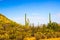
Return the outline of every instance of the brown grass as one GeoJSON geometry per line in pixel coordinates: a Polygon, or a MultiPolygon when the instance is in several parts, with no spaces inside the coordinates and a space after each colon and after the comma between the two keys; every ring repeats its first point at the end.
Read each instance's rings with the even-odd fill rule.
{"type": "Polygon", "coordinates": [[[60,40],[60,38],[51,38],[49,39],[39,39],[42,40],[60,40]]]}

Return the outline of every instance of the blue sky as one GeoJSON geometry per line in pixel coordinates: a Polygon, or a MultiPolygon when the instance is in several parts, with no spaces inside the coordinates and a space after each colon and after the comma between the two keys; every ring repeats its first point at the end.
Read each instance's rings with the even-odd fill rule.
{"type": "Polygon", "coordinates": [[[51,13],[52,19],[52,21],[59,23],[60,23],[60,0],[0,0],[0,13],[1,13],[10,19],[19,23],[24,24],[24,14],[26,13],[27,14],[27,18],[29,18],[31,25],[33,22],[36,26],[37,25],[39,21],[39,24],[47,24],[48,22],[48,14],[51,13]]]}

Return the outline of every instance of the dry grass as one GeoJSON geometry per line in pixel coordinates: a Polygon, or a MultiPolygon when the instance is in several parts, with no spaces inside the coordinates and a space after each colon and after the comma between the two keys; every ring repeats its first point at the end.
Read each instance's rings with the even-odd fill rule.
{"type": "MultiPolygon", "coordinates": [[[[29,37],[31,38],[28,37],[23,39],[26,40],[36,40],[35,37],[29,37]]],[[[60,38],[50,38],[48,39],[39,39],[42,40],[60,40],[60,38]]]]}
{"type": "Polygon", "coordinates": [[[24,40],[36,40],[36,38],[34,37],[28,37],[24,38],[24,40]]]}
{"type": "Polygon", "coordinates": [[[60,40],[60,38],[51,38],[49,39],[39,39],[42,40],[60,40]]]}

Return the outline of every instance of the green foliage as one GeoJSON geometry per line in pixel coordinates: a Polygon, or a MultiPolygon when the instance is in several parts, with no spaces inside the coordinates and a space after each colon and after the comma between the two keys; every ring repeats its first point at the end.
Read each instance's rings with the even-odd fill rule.
{"type": "Polygon", "coordinates": [[[47,28],[52,29],[55,31],[57,31],[59,27],[57,23],[55,22],[51,23],[49,23],[47,27],[47,28]]]}

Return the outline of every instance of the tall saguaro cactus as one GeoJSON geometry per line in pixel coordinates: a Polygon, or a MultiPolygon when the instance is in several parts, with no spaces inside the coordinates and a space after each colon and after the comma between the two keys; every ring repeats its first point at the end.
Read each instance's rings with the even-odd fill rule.
{"type": "Polygon", "coordinates": [[[25,26],[26,24],[26,12],[25,14],[25,26]]]}
{"type": "Polygon", "coordinates": [[[49,23],[51,23],[51,14],[49,12],[49,23]]]}
{"type": "Polygon", "coordinates": [[[27,16],[25,12],[25,25],[26,27],[29,26],[29,19],[27,19],[27,16]]]}

